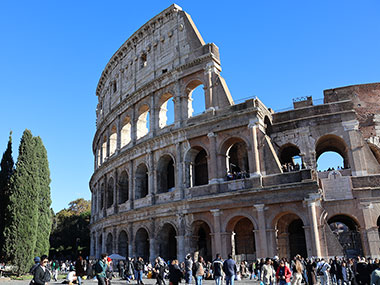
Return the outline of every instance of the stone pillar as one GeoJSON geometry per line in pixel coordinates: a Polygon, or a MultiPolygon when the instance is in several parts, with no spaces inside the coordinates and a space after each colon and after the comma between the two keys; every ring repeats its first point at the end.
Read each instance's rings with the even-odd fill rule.
{"type": "Polygon", "coordinates": [[[117,138],[116,153],[120,153],[119,152],[121,148],[121,117],[119,114],[116,121],[117,134],[117,138]]]}
{"type": "Polygon", "coordinates": [[[118,179],[118,172],[116,168],[114,171],[114,200],[113,198],[114,206],[114,213],[118,213],[119,197],[118,192],[119,194],[119,189],[118,184],[119,186],[118,179]]]}
{"type": "Polygon", "coordinates": [[[104,175],[104,190],[103,188],[104,192],[102,193],[103,195],[103,217],[106,217],[107,215],[107,185],[108,187],[107,183],[108,183],[107,175],[104,175]]]}
{"type": "Polygon", "coordinates": [[[95,233],[93,232],[91,232],[90,239],[90,257],[94,257],[96,253],[95,252],[94,247],[95,243],[94,245],[95,233]]]}
{"type": "Polygon", "coordinates": [[[315,245],[312,240],[311,227],[312,226],[304,225],[303,228],[305,236],[305,240],[307,253],[307,256],[314,256],[313,252],[315,251],[315,245]]]}
{"type": "Polygon", "coordinates": [[[101,253],[106,253],[106,232],[104,228],[103,227],[102,238],[102,242],[101,253]]]}
{"type": "MultiPolygon", "coordinates": [[[[258,236],[260,241],[259,246],[260,247],[256,247],[257,254],[260,258],[264,258],[268,256],[268,250],[267,252],[268,247],[267,243],[266,228],[265,213],[264,215],[265,205],[263,204],[255,204],[254,207],[255,207],[257,211],[258,223],[258,236]]],[[[258,241],[257,236],[255,236],[255,240],[258,241]]]]}
{"type": "Polygon", "coordinates": [[[311,247],[312,252],[311,255],[313,256],[322,257],[321,250],[320,239],[318,223],[316,211],[316,206],[320,206],[320,196],[319,194],[313,195],[310,194],[308,198],[305,199],[305,203],[307,204],[308,213],[308,217],[310,226],[310,231],[311,239],[310,241],[312,246],[311,247]]]}
{"type": "Polygon", "coordinates": [[[158,119],[157,112],[159,112],[159,108],[156,107],[155,96],[154,92],[150,97],[150,106],[149,131],[149,137],[153,138],[156,134],[158,123],[158,119]]]}
{"type": "Polygon", "coordinates": [[[260,161],[257,136],[258,128],[257,123],[259,122],[257,121],[253,121],[249,123],[248,127],[251,135],[252,147],[252,155],[249,163],[250,171],[250,176],[252,177],[257,176],[261,176],[260,161]]]}
{"type": "Polygon", "coordinates": [[[267,231],[269,234],[269,238],[267,242],[268,250],[267,252],[269,257],[273,257],[276,255],[278,255],[277,251],[276,236],[276,230],[274,229],[267,229],[267,231]]]}
{"type": "Polygon", "coordinates": [[[221,253],[222,249],[221,229],[221,219],[220,217],[221,213],[219,209],[212,209],[210,211],[213,216],[214,220],[214,233],[213,231],[214,237],[214,242],[213,244],[214,252],[211,253],[213,254],[211,255],[216,256],[217,253],[221,253]]]}
{"type": "Polygon", "coordinates": [[[207,134],[210,144],[210,150],[209,148],[210,159],[208,163],[208,166],[209,184],[215,184],[219,182],[218,179],[218,168],[217,157],[216,134],[212,132],[211,132],[207,134]]]}
{"type": "Polygon", "coordinates": [[[228,254],[232,254],[232,233],[230,232],[222,232],[221,235],[222,244],[221,251],[220,253],[223,259],[227,259],[228,255],[228,254]]]}
{"type": "Polygon", "coordinates": [[[183,261],[184,261],[186,253],[185,242],[185,236],[186,232],[185,225],[185,221],[184,214],[177,214],[177,218],[178,232],[176,237],[177,245],[177,258],[180,262],[183,261]]]}
{"type": "Polygon", "coordinates": [[[137,136],[137,127],[136,110],[136,106],[132,106],[130,122],[131,122],[131,144],[134,145],[136,144],[137,136]]]}
{"type": "Polygon", "coordinates": [[[133,160],[131,160],[128,162],[129,182],[129,199],[130,209],[133,209],[134,205],[135,193],[134,194],[135,184],[135,178],[133,166],[134,163],[133,160]]]}
{"type": "Polygon", "coordinates": [[[149,167],[148,174],[148,196],[151,200],[151,203],[154,204],[154,200],[153,198],[156,193],[155,175],[156,169],[155,165],[154,164],[154,155],[153,151],[148,151],[148,158],[149,162],[148,167],[149,167]]]}
{"type": "Polygon", "coordinates": [[[378,257],[380,256],[380,239],[377,225],[376,224],[376,219],[379,214],[373,206],[372,202],[361,202],[359,206],[363,213],[364,227],[361,227],[361,232],[363,248],[364,254],[365,256],[378,257]],[[375,218],[372,217],[375,216],[375,218]]]}
{"type": "Polygon", "coordinates": [[[183,178],[183,172],[182,163],[183,159],[182,150],[182,144],[183,143],[179,142],[177,143],[176,144],[176,165],[175,170],[176,168],[175,174],[176,172],[175,181],[175,187],[176,189],[180,189],[181,193],[181,199],[184,199],[184,188],[185,188],[183,184],[184,183],[183,178]]]}
{"type": "Polygon", "coordinates": [[[135,256],[134,243],[135,238],[134,235],[133,230],[133,226],[132,222],[129,226],[128,233],[128,249],[129,257],[131,257],[135,256]]]}
{"type": "Polygon", "coordinates": [[[111,253],[107,253],[109,254],[118,253],[117,234],[117,229],[115,225],[113,228],[112,234],[113,238],[112,243],[113,252],[111,253]]]}

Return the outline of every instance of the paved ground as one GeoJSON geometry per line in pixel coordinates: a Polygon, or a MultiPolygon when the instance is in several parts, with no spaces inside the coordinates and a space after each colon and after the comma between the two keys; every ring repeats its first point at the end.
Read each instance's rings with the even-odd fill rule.
{"type": "MultiPolygon", "coordinates": [[[[11,280],[4,278],[0,278],[0,284],[3,285],[11,284],[14,285],[24,285],[22,284],[28,285],[30,281],[28,280],[21,281],[17,280],[11,280]]],[[[260,283],[259,282],[247,279],[243,279],[242,281],[235,281],[235,284],[240,285],[257,285],[260,283]]],[[[111,285],[128,285],[128,284],[125,280],[121,280],[117,278],[112,280],[111,285]]],[[[98,281],[94,280],[85,280],[82,285],[96,285],[98,281]]],[[[148,285],[155,285],[155,279],[144,279],[143,282],[148,285]]],[[[212,280],[204,280],[202,285],[213,285],[216,283],[212,280]]],[[[53,285],[54,284],[56,285],[61,284],[62,280],[61,280],[57,282],[50,282],[49,285],[53,285]]],[[[136,285],[136,282],[131,282],[130,285],[136,285]]],[[[180,284],[185,285],[184,281],[180,284]]],[[[166,283],[168,285],[169,283],[167,280],[166,283]]],[[[193,281],[193,285],[195,284],[193,281]]],[[[225,284],[224,282],[223,285],[225,284]]]]}

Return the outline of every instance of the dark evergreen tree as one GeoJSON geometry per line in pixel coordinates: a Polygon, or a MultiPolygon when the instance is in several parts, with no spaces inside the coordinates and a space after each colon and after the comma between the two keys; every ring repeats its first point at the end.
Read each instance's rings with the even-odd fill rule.
{"type": "Polygon", "coordinates": [[[52,227],[52,212],[50,206],[51,206],[50,185],[51,180],[50,179],[49,162],[48,164],[47,152],[40,137],[35,137],[35,147],[37,170],[37,177],[39,196],[38,205],[38,225],[37,238],[36,245],[34,253],[35,256],[48,255],[50,245],[49,240],[50,234],[52,227]]]}
{"type": "Polygon", "coordinates": [[[4,243],[4,234],[5,214],[5,210],[7,206],[9,198],[9,191],[10,179],[14,169],[14,162],[12,156],[12,132],[10,132],[7,148],[3,155],[0,166],[1,166],[0,175],[0,260],[4,255],[3,247],[4,243]]]}
{"type": "Polygon", "coordinates": [[[9,202],[6,208],[6,222],[4,232],[4,250],[7,260],[12,264],[16,266],[18,274],[27,272],[33,262],[34,252],[36,244],[38,225],[38,205],[40,201],[39,194],[39,185],[36,173],[38,173],[36,162],[36,141],[29,130],[25,130],[21,139],[16,167],[10,180],[9,198],[9,202]]]}

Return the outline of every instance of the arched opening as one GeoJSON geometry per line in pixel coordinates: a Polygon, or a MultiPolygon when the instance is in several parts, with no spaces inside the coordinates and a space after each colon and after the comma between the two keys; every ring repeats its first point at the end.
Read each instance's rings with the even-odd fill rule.
{"type": "Polygon", "coordinates": [[[101,164],[101,148],[98,148],[97,151],[97,164],[96,164],[98,168],[101,164]]]}
{"type": "Polygon", "coordinates": [[[105,204],[104,206],[105,202],[104,204],[105,188],[105,184],[103,183],[101,184],[100,199],[100,207],[103,211],[105,204]]]}
{"type": "Polygon", "coordinates": [[[111,130],[110,141],[110,156],[111,156],[116,152],[117,144],[117,133],[116,126],[113,126],[111,130]]]}
{"type": "Polygon", "coordinates": [[[292,258],[298,254],[306,258],[307,256],[307,251],[305,235],[303,221],[296,214],[288,213],[281,216],[276,223],[277,237],[276,237],[278,253],[279,256],[287,257],[288,259],[292,258]]]}
{"type": "Polygon", "coordinates": [[[208,225],[208,224],[202,221],[197,221],[193,223],[194,243],[194,251],[204,258],[206,260],[211,261],[212,259],[211,234],[210,236],[211,231],[208,225]]]}
{"type": "Polygon", "coordinates": [[[102,163],[106,160],[107,156],[107,137],[105,136],[103,137],[102,152],[102,163]]]}
{"type": "Polygon", "coordinates": [[[161,157],[158,163],[158,173],[157,177],[158,181],[157,186],[158,184],[158,193],[163,193],[173,191],[175,186],[175,179],[174,162],[171,156],[169,155],[163,155],[165,156],[161,157]]]}
{"type": "Polygon", "coordinates": [[[283,172],[295,171],[299,171],[302,167],[303,169],[303,164],[302,159],[300,155],[300,151],[298,147],[294,145],[289,143],[282,146],[279,151],[279,156],[282,167],[283,172]]]}
{"type": "Polygon", "coordinates": [[[135,196],[135,199],[139,199],[147,196],[148,194],[148,171],[147,166],[143,163],[137,167],[136,174],[135,196]]]}
{"type": "Polygon", "coordinates": [[[194,162],[194,186],[197,186],[204,185],[208,184],[208,167],[207,156],[206,152],[203,148],[196,156],[194,162]]]}
{"type": "Polygon", "coordinates": [[[125,257],[128,257],[128,238],[127,234],[124,230],[119,233],[118,246],[118,254],[125,257]]]}
{"type": "Polygon", "coordinates": [[[165,260],[172,260],[177,259],[177,245],[176,236],[177,234],[175,229],[171,224],[167,223],[162,227],[162,228],[159,234],[158,244],[159,248],[159,256],[161,257],[165,260]]]}
{"type": "Polygon", "coordinates": [[[131,140],[131,124],[130,119],[129,117],[125,117],[122,124],[121,133],[121,148],[122,148],[128,144],[131,140]]]}
{"type": "Polygon", "coordinates": [[[205,102],[206,100],[204,86],[202,82],[198,80],[195,80],[188,84],[186,91],[188,95],[188,118],[194,116],[198,115],[202,113],[206,110],[206,106],[205,102]]]}
{"type": "Polygon", "coordinates": [[[149,130],[149,106],[145,104],[140,107],[138,114],[137,127],[136,125],[137,131],[137,135],[136,133],[137,139],[138,139],[148,134],[149,130]]]}
{"type": "Polygon", "coordinates": [[[233,218],[229,222],[227,226],[227,231],[232,232],[231,239],[231,251],[237,261],[244,261],[242,260],[252,261],[256,259],[256,251],[254,230],[254,226],[250,219],[246,217],[238,216],[233,218]]]}
{"type": "Polygon", "coordinates": [[[103,253],[103,237],[101,233],[98,238],[98,252],[99,254],[103,253]]]}
{"type": "Polygon", "coordinates": [[[163,128],[168,125],[174,123],[174,98],[172,94],[168,93],[167,93],[162,96],[160,100],[159,119],[159,128],[163,128]]]}
{"type": "Polygon", "coordinates": [[[107,208],[109,208],[113,205],[114,199],[114,194],[113,196],[114,190],[114,179],[111,177],[108,182],[107,193],[107,208]]]}
{"type": "Polygon", "coordinates": [[[248,156],[247,146],[245,142],[239,139],[232,139],[228,141],[230,145],[227,149],[226,156],[227,180],[231,180],[244,178],[248,178],[250,173],[249,169],[248,156]]]}
{"type": "Polygon", "coordinates": [[[369,146],[372,153],[379,164],[380,164],[380,149],[376,146],[374,144],[368,143],[369,146]]]}
{"type": "Polygon", "coordinates": [[[328,224],[330,228],[338,240],[342,247],[343,251],[347,257],[356,257],[363,254],[361,238],[358,224],[354,220],[348,216],[344,215],[335,215],[328,220],[328,224]]]}
{"type": "Polygon", "coordinates": [[[129,179],[128,175],[126,171],[122,171],[119,178],[119,204],[125,203],[128,199],[129,201],[129,179]]]}
{"type": "Polygon", "coordinates": [[[108,233],[106,241],[106,251],[108,255],[109,253],[109,255],[113,253],[113,237],[111,233],[108,233]]]}
{"type": "Polygon", "coordinates": [[[319,139],[316,144],[316,149],[317,169],[322,171],[330,169],[331,170],[338,168],[344,168],[342,169],[350,168],[348,158],[347,147],[345,142],[341,137],[334,135],[330,134],[324,136],[319,139]],[[329,152],[327,155],[322,158],[322,154],[326,153],[329,152]],[[341,160],[343,160],[343,164],[341,164],[341,160]],[[332,153],[335,153],[332,157],[332,153]]]}
{"type": "Polygon", "coordinates": [[[135,249],[136,257],[141,257],[145,260],[143,261],[149,261],[149,237],[148,233],[144,228],[140,228],[137,232],[136,234],[135,241],[135,249]]]}
{"type": "Polygon", "coordinates": [[[269,136],[272,134],[272,124],[268,116],[265,116],[264,120],[265,130],[266,135],[269,136]]]}

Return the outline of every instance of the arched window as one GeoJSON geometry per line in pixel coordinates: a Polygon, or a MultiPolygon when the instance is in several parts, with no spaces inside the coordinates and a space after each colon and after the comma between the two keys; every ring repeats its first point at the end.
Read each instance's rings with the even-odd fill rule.
{"type": "Polygon", "coordinates": [[[149,246],[150,248],[149,241],[149,237],[148,233],[144,228],[140,228],[136,233],[135,240],[135,252],[136,256],[139,256],[143,258],[145,262],[149,260],[149,246]]]}
{"type": "Polygon", "coordinates": [[[129,179],[128,175],[126,171],[124,171],[120,174],[119,181],[119,204],[125,203],[129,198],[129,179]]]}
{"type": "Polygon", "coordinates": [[[113,252],[113,237],[111,233],[108,233],[106,243],[106,250],[109,255],[111,255],[113,252]]]}
{"type": "Polygon", "coordinates": [[[206,110],[206,106],[205,101],[206,100],[205,95],[204,87],[202,82],[198,80],[194,80],[187,85],[186,91],[188,95],[188,117],[190,117],[201,114],[202,113],[206,110]]]}
{"type": "Polygon", "coordinates": [[[135,193],[135,199],[139,199],[147,196],[148,194],[148,170],[145,164],[143,163],[137,167],[136,174],[135,193]]]}
{"type": "Polygon", "coordinates": [[[116,126],[113,126],[111,130],[110,141],[110,156],[111,156],[116,152],[117,144],[117,133],[116,126]]]}
{"type": "Polygon", "coordinates": [[[113,205],[114,201],[114,179],[111,177],[108,182],[107,193],[107,208],[109,208],[113,205]]]}
{"type": "Polygon", "coordinates": [[[316,145],[316,149],[317,169],[321,171],[338,169],[341,168],[350,168],[348,158],[347,147],[345,142],[341,137],[334,135],[330,134],[322,137],[317,141],[316,145]]]}
{"type": "Polygon", "coordinates": [[[127,233],[123,230],[122,230],[119,235],[118,244],[118,251],[119,255],[123,256],[124,257],[128,257],[128,238],[127,233]]]}
{"type": "Polygon", "coordinates": [[[247,146],[245,142],[239,139],[230,139],[227,143],[231,145],[227,148],[226,154],[226,158],[227,178],[229,180],[245,178],[249,177],[249,173],[248,155],[247,146]]]}
{"type": "Polygon", "coordinates": [[[198,251],[200,256],[201,256],[206,260],[211,260],[212,258],[212,247],[211,232],[210,228],[206,222],[202,221],[195,221],[192,226],[192,231],[195,238],[194,243],[195,246],[194,251],[198,251]]]}
{"type": "Polygon", "coordinates": [[[160,100],[159,119],[159,128],[163,128],[168,125],[174,123],[174,106],[173,95],[169,93],[167,93],[162,96],[160,100]]]}
{"type": "Polygon", "coordinates": [[[282,146],[279,151],[279,156],[283,171],[286,172],[293,171],[297,171],[304,167],[303,164],[302,159],[300,155],[300,151],[298,147],[290,143],[289,143],[282,146]]]}
{"type": "Polygon", "coordinates": [[[206,152],[203,148],[196,156],[194,162],[194,186],[196,186],[208,184],[208,167],[207,156],[206,152]]]}
{"type": "Polygon", "coordinates": [[[121,148],[128,144],[131,140],[131,124],[130,119],[131,118],[127,117],[125,118],[124,118],[121,130],[121,148]]]}
{"type": "Polygon", "coordinates": [[[170,155],[163,155],[165,156],[161,157],[158,163],[158,184],[157,182],[158,188],[158,193],[162,193],[170,191],[174,189],[175,185],[175,179],[174,162],[170,155]]]}
{"type": "Polygon", "coordinates": [[[103,137],[102,152],[102,163],[106,160],[107,156],[107,137],[105,136],[103,137]]]}
{"type": "Polygon", "coordinates": [[[159,255],[161,257],[165,260],[172,260],[177,259],[177,243],[176,238],[177,234],[175,229],[171,224],[167,223],[162,227],[158,235],[159,255]]]}
{"type": "Polygon", "coordinates": [[[139,139],[148,134],[149,130],[149,106],[145,104],[140,107],[139,112],[137,123],[137,139],[139,139]]]}

